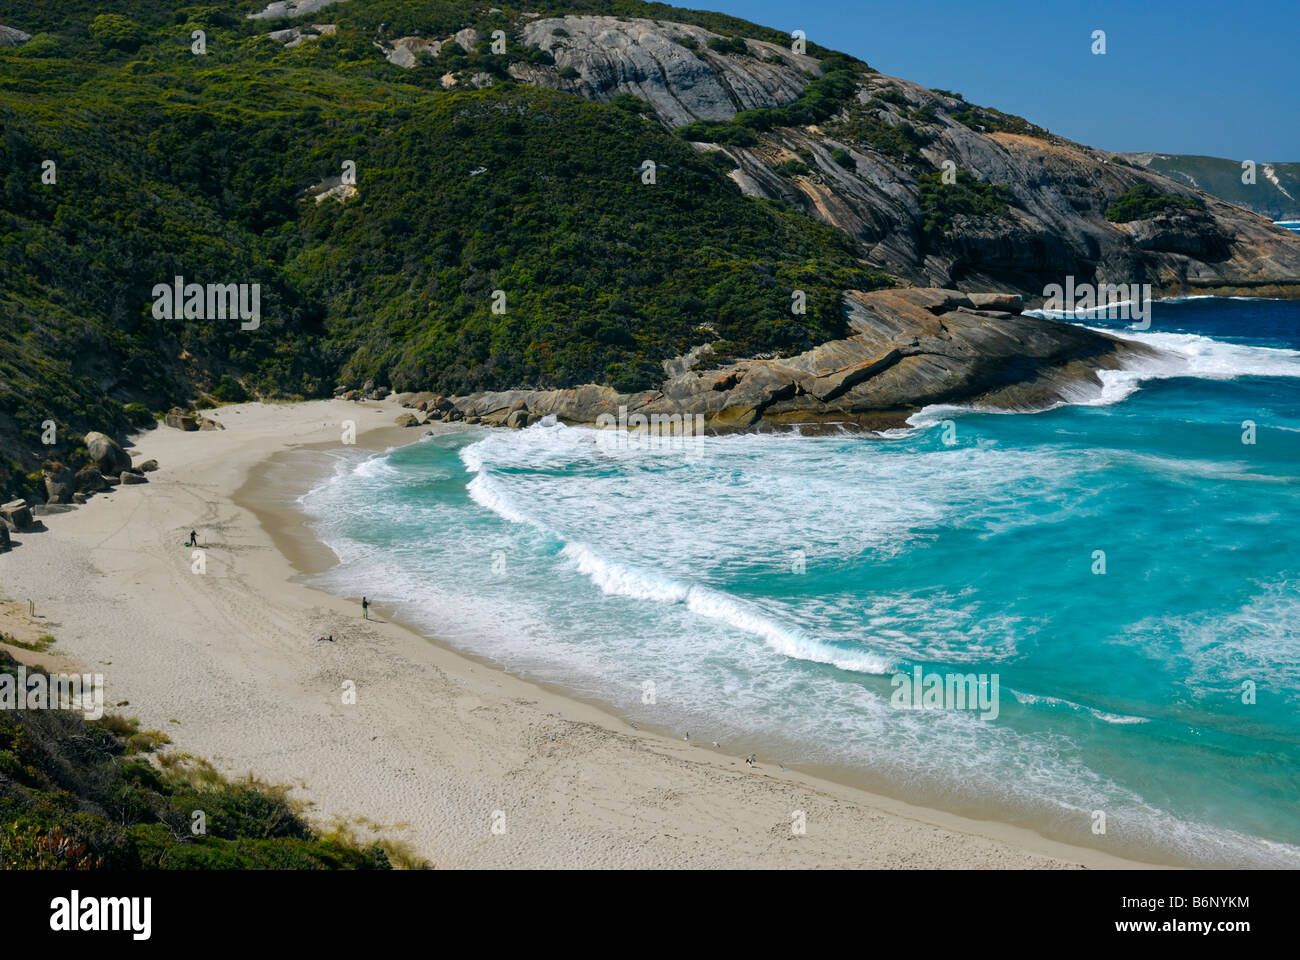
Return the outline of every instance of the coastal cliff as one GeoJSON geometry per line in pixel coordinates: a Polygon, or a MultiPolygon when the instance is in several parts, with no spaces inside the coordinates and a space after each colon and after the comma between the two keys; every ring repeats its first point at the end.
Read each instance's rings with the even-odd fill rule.
{"type": "MultiPolygon", "coordinates": [[[[1067,275],[1095,283],[1150,283],[1156,296],[1202,293],[1296,296],[1300,291],[1300,239],[1269,220],[1158,173],[1157,168],[1066,140],[1013,116],[968,104],[958,96],[871,71],[863,73],[853,94],[821,123],[775,127],[756,133],[754,145],[711,143],[738,163],[733,178],[747,193],[786,201],[853,237],[868,261],[912,282],[976,291],[1011,289],[1039,298],[1044,285],[1067,275]],[[938,231],[925,231],[926,205],[947,185],[927,180],[948,161],[978,184],[1004,187],[1002,210],[990,215],[953,214],[938,231]],[[1114,224],[1106,218],[1107,206],[1137,185],[1199,200],[1200,208],[1135,224],[1114,224]]],[[[641,97],[668,128],[679,128],[694,121],[730,121],[744,111],[793,103],[822,68],[821,61],[766,41],[746,39],[742,48],[710,49],[721,38],[702,28],[663,21],[567,15],[530,22],[521,39],[552,56],[555,66],[518,65],[511,72],[521,80],[605,101],[621,93],[641,97]]]]}

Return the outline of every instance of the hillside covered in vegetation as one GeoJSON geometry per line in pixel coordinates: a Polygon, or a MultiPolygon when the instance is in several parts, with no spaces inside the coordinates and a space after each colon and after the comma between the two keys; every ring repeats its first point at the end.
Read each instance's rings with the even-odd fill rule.
{"type": "Polygon", "coordinates": [[[319,397],[370,381],[394,389],[456,394],[596,385],[624,394],[661,388],[666,361],[706,345],[715,359],[790,357],[846,336],[846,294],[902,284],[1030,296],[1064,275],[1113,283],[1150,282],[1158,292],[1300,292],[1300,237],[1117,157],[1068,142],[1024,119],[881,74],[857,59],[733,17],[632,0],[551,0],[522,7],[452,0],[235,0],[191,5],[145,0],[111,11],[95,0],[0,1],[0,495],[40,496],[42,461],[82,467],[86,431],[116,433],[198,400],[319,397]],[[203,309],[161,311],[154,288],[177,283],[257,288],[261,313],[253,325],[203,309]]]}
{"type": "MultiPolygon", "coordinates": [[[[133,401],[156,412],[216,388],[224,374],[261,396],[323,397],[340,381],[457,392],[508,386],[556,387],[596,380],[638,389],[653,382],[659,361],[710,340],[741,354],[812,346],[842,331],[839,291],[883,282],[858,261],[845,237],[775,203],[745,198],[720,166],[662,128],[631,97],[609,105],[518,84],[503,69],[526,52],[465,56],[467,71],[481,65],[495,73],[492,87],[444,89],[431,74],[390,65],[371,43],[373,20],[447,32],[486,18],[473,4],[369,3],[360,12],[338,5],[339,32],[298,50],[266,36],[282,23],[244,19],[252,4],[183,7],[149,2],[133,5],[129,18],[97,12],[98,4],[58,1],[46,4],[0,4],[0,20],[34,34],[22,46],[0,49],[0,170],[0,442],[6,455],[0,490],[18,490],[35,463],[15,464],[14,452],[38,451],[42,422],[53,419],[68,434],[126,428],[133,401]],[[255,331],[228,320],[154,318],[152,288],[177,276],[199,283],[258,283],[263,321],[255,331]],[[357,195],[352,200],[315,202],[305,192],[343,171],[344,160],[355,163],[357,195]],[[807,313],[790,312],[793,289],[807,292],[807,313]],[[206,32],[206,55],[190,52],[195,29],[206,32]],[[642,163],[656,162],[655,183],[643,183],[642,163]],[[54,161],[54,183],[41,182],[46,160],[54,161]],[[495,290],[504,292],[503,312],[493,313],[495,290]]],[[[77,466],[75,450],[61,443],[54,451],[77,466]]]]}

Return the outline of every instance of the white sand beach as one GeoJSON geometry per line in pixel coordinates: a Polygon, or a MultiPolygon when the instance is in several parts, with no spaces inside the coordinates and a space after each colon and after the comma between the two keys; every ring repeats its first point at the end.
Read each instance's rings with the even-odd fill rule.
{"type": "Polygon", "coordinates": [[[286,479],[265,475],[268,458],[295,446],[339,443],[341,421],[356,420],[359,443],[376,449],[417,439],[427,428],[396,428],[397,403],[333,401],[227,406],[210,413],[226,430],[188,433],[164,427],[135,436],[132,456],[159,460],[147,484],[117,487],[72,512],[44,518],[45,531],[15,533],[16,548],[0,557],[0,599],[21,602],[5,606],[5,625],[58,638],[49,655],[10,650],[21,661],[77,665],[105,677],[107,703],[172,737],[172,749],[207,758],[224,772],[287,785],[321,827],[341,819],[406,843],[438,868],[926,868],[1143,867],[1106,853],[1049,841],[1025,829],[920,808],[759,760],[753,769],[736,756],[634,728],[610,712],[517,678],[400,626],[379,609],[365,622],[358,604],[301,585],[294,561],[321,551],[287,501],[286,479]],[[191,528],[199,530],[207,572],[195,573],[186,539],[191,528]],[[793,811],[805,812],[806,834],[791,831],[793,811]],[[35,603],[36,622],[23,624],[28,599],[35,603]],[[355,684],[355,704],[343,703],[346,683],[355,684]]]}

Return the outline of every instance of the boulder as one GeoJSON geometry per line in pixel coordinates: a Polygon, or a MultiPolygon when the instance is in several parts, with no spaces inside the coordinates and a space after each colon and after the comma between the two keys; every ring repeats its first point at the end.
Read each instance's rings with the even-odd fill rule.
{"type": "Polygon", "coordinates": [[[110,488],[121,484],[120,475],[118,476],[108,476],[104,477],[104,481],[110,488]]]}
{"type": "Polygon", "coordinates": [[[99,469],[93,466],[89,466],[76,473],[74,480],[75,491],[82,494],[98,492],[107,489],[109,484],[99,469]]]}
{"type": "Polygon", "coordinates": [[[74,504],[83,505],[88,502],[88,494],[77,492],[72,495],[72,501],[74,504]]]}
{"type": "Polygon", "coordinates": [[[204,431],[221,430],[225,429],[224,424],[216,420],[200,417],[198,424],[199,429],[204,431]]]}
{"type": "Polygon", "coordinates": [[[37,505],[32,508],[33,515],[38,517],[70,512],[76,509],[75,504],[68,504],[50,503],[43,505],[37,505]]]}
{"type": "Polygon", "coordinates": [[[529,414],[526,408],[521,409],[517,408],[511,410],[507,416],[505,422],[507,427],[514,429],[519,429],[528,425],[529,414]]]}
{"type": "Polygon", "coordinates": [[[142,474],[129,471],[123,471],[120,475],[120,480],[122,484],[126,485],[148,483],[147,478],[142,474]]]}
{"type": "Polygon", "coordinates": [[[114,439],[104,434],[97,432],[87,433],[84,439],[89,455],[103,474],[112,475],[131,468],[131,461],[129,456],[114,439]]]}
{"type": "Polygon", "coordinates": [[[972,293],[967,295],[977,310],[990,310],[1018,314],[1022,312],[1024,307],[1023,299],[1019,294],[1005,293],[972,293]]]}
{"type": "Polygon", "coordinates": [[[136,472],[155,472],[158,468],[158,462],[154,459],[149,459],[135,466],[134,468],[136,472]]]}
{"type": "Polygon", "coordinates": [[[419,419],[412,414],[408,413],[403,413],[395,418],[396,425],[403,428],[408,427],[420,425],[419,419]]]}
{"type": "Polygon", "coordinates": [[[67,504],[71,502],[72,496],[76,491],[75,474],[70,468],[61,463],[55,462],[46,465],[43,470],[44,480],[48,504],[67,504]]]}
{"type": "Polygon", "coordinates": [[[195,417],[177,407],[172,407],[165,416],[164,421],[167,426],[186,431],[193,431],[199,429],[198,423],[195,417]]]}
{"type": "Polygon", "coordinates": [[[25,500],[15,500],[0,506],[0,514],[17,530],[21,530],[31,526],[33,522],[33,516],[30,508],[25,500]]]}
{"type": "Polygon", "coordinates": [[[448,422],[457,422],[464,419],[464,414],[458,409],[453,408],[444,414],[444,420],[448,422]]]}
{"type": "Polygon", "coordinates": [[[11,545],[10,537],[8,529],[4,524],[0,524],[0,553],[6,552],[10,549],[11,545]]]}

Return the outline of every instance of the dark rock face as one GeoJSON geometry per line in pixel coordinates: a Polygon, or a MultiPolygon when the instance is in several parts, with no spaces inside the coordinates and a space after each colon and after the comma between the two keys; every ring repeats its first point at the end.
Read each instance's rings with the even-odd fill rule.
{"type": "Polygon", "coordinates": [[[16,530],[22,530],[31,527],[33,523],[33,515],[29,506],[24,500],[15,500],[0,506],[0,516],[16,530]]]}
{"type": "Polygon", "coordinates": [[[742,360],[725,366],[685,371],[665,381],[659,390],[627,395],[596,384],[555,391],[509,391],[473,395],[457,400],[458,409],[486,424],[520,427],[551,413],[568,423],[596,423],[603,415],[617,418],[620,412],[664,416],[701,414],[712,431],[751,428],[761,424],[846,423],[868,428],[896,426],[925,405],[940,403],[982,404],[1007,409],[1043,409],[1086,385],[1099,386],[1097,370],[1117,368],[1129,359],[1153,354],[1146,346],[1051,320],[1021,315],[1019,297],[1008,294],[968,295],[952,289],[907,288],[849,295],[848,319],[851,335],[788,358],[742,360]]]}
{"type": "Polygon", "coordinates": [[[549,52],[555,59],[555,69],[540,69],[522,64],[513,66],[510,71],[526,82],[578,92],[603,102],[620,93],[630,93],[649,101],[662,119],[674,128],[697,119],[725,120],[744,109],[781,106],[796,99],[810,79],[801,72],[821,73],[820,61],[767,41],[746,40],[751,57],[727,56],[709,49],[706,42],[717,35],[701,27],[664,21],[606,16],[567,16],[534,20],[523,29],[523,42],[549,52]],[[578,72],[578,81],[560,79],[559,72],[568,66],[578,72]],[[555,34],[557,28],[570,35],[555,34]]]}
{"type": "Polygon", "coordinates": [[[85,467],[75,475],[75,483],[76,491],[80,493],[91,493],[98,492],[108,489],[109,485],[98,467],[85,467]]]}

